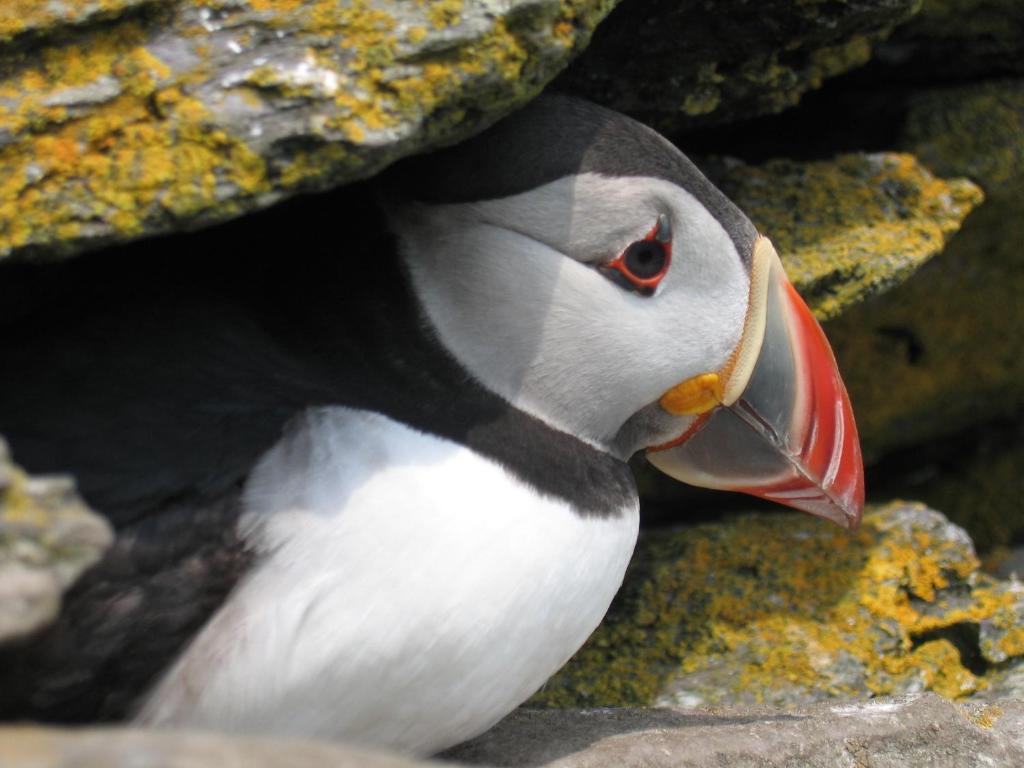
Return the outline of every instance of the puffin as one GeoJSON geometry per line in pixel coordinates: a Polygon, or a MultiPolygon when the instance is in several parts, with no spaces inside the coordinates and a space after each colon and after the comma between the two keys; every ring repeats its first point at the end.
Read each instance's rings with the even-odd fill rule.
{"type": "Polygon", "coordinates": [[[83,496],[119,533],[110,553],[72,589],[57,623],[31,641],[0,651],[0,714],[70,722],[129,717],[146,726],[341,740],[417,754],[433,754],[484,732],[529,697],[572,656],[599,624],[623,579],[638,533],[640,500],[628,462],[636,453],[680,482],[756,495],[853,528],[863,512],[863,467],[851,404],[823,331],[790,284],[771,241],[667,139],[622,114],[570,96],[545,94],[467,142],[397,163],[371,183],[326,196],[300,198],[253,224],[242,220],[211,235],[182,235],[82,257],[69,264],[7,266],[0,291],[8,372],[0,386],[0,429],[31,472],[73,472],[83,496]]]}

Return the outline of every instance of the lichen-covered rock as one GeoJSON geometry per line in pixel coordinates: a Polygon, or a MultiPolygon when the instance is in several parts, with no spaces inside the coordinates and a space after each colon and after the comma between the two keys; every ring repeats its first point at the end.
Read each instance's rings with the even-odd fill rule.
{"type": "Polygon", "coordinates": [[[487,766],[567,768],[607,768],[613,766],[642,766],[646,768],[708,768],[713,765],[734,768],[802,768],[929,766],[940,768],[1017,768],[1024,763],[1024,702],[1011,700],[963,704],[952,703],[929,694],[838,705],[820,704],[786,712],[762,707],[719,707],[706,711],[682,711],[678,709],[520,710],[477,739],[448,753],[454,759],[487,766]]]}
{"type": "Polygon", "coordinates": [[[263,206],[299,190],[315,189],[370,175],[398,157],[470,135],[532,96],[583,46],[614,0],[426,0],[414,3],[397,0],[177,0],[161,3],[132,0],[66,0],[5,3],[0,11],[0,229],[0,257],[53,255],[155,232],[196,226],[263,206]]]}
{"type": "MultiPolygon", "coordinates": [[[[968,430],[940,440],[929,440],[925,445],[911,446],[886,457],[878,466],[872,492],[883,498],[898,494],[911,495],[944,512],[951,520],[968,529],[977,548],[992,556],[992,571],[1000,567],[997,552],[1024,538],[1024,471],[1024,420],[983,422],[968,430]]],[[[1008,559],[1005,565],[1007,576],[1013,569],[1024,578],[1024,556],[1018,555],[1016,562],[1008,559]]]]}
{"type": "Polygon", "coordinates": [[[998,670],[992,673],[989,687],[975,698],[980,700],[999,701],[997,700],[1014,699],[1024,701],[1024,659],[1008,665],[1005,669],[998,670]]]}
{"type": "Polygon", "coordinates": [[[941,255],[910,280],[882,298],[853,309],[827,327],[858,417],[858,425],[869,457],[958,431],[981,422],[1020,413],[1024,405],[1024,360],[1020,341],[1024,336],[1024,215],[1024,81],[1008,81],[921,92],[909,98],[904,143],[925,165],[940,175],[966,175],[981,186],[987,198],[941,255]]]}
{"type": "Polygon", "coordinates": [[[533,700],[537,704],[555,706],[709,705],[723,703],[792,705],[825,699],[846,699],[929,690],[953,698],[985,689],[991,672],[1024,656],[1023,592],[1019,583],[998,581],[982,574],[969,537],[940,514],[921,505],[899,502],[869,511],[859,532],[849,533],[809,517],[788,514],[752,515],[682,530],[650,530],[643,535],[623,590],[605,621],[583,649],[533,700]]]}
{"type": "Polygon", "coordinates": [[[819,87],[823,80],[863,64],[871,57],[872,44],[917,10],[919,0],[869,0],[860,3],[843,0],[813,0],[797,3],[775,0],[768,2],[678,2],[674,0],[628,0],[620,4],[594,36],[593,42],[583,56],[559,79],[560,86],[633,115],[669,133],[696,125],[743,119],[793,106],[807,90],[819,87]]]}
{"type": "Polygon", "coordinates": [[[733,162],[713,173],[716,182],[773,241],[784,261],[788,275],[820,319],[834,317],[865,298],[885,291],[902,282],[944,247],[969,212],[983,200],[979,188],[966,179],[941,180],[908,154],[847,154],[828,161],[810,162],[776,160],[757,167],[733,162]]]}
{"type": "Polygon", "coordinates": [[[44,627],[57,616],[62,594],[86,568],[97,562],[112,540],[112,533],[107,523],[88,509],[75,493],[73,481],[69,478],[30,477],[10,462],[5,444],[0,439],[0,644],[21,639],[44,627]]]}
{"type": "Polygon", "coordinates": [[[1013,73],[1024,74],[1024,4],[1016,0],[924,0],[920,12],[908,23],[893,34],[892,38],[880,47],[879,58],[901,76],[934,82],[938,78],[956,81],[987,75],[1013,73]]]}

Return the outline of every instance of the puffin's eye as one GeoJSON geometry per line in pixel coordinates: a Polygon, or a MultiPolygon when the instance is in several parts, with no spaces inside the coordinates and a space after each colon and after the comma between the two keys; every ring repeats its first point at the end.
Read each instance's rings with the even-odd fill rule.
{"type": "Polygon", "coordinates": [[[644,239],[632,243],[616,258],[600,266],[600,272],[624,288],[634,291],[644,296],[651,296],[667,272],[671,261],[671,233],[669,219],[665,214],[660,214],[655,226],[644,239]]]}
{"type": "Polygon", "coordinates": [[[628,272],[628,276],[640,280],[647,280],[660,274],[663,270],[668,258],[663,245],[653,240],[643,240],[632,243],[625,251],[623,255],[623,268],[628,272]]]}

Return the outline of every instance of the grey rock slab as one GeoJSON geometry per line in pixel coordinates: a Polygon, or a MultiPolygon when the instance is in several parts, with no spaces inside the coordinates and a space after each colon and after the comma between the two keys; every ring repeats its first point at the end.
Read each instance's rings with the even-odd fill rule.
{"type": "Polygon", "coordinates": [[[475,765],[559,768],[703,768],[709,766],[744,768],[867,766],[874,768],[932,766],[936,768],[1017,767],[1024,765],[1024,702],[1017,700],[961,705],[927,694],[836,705],[820,704],[791,711],[753,707],[719,708],[701,711],[661,709],[519,710],[481,737],[446,753],[446,757],[475,765]]]}
{"type": "Polygon", "coordinates": [[[74,730],[24,726],[20,727],[0,727],[0,768],[415,768],[429,763],[354,747],[322,743],[237,737],[223,734],[106,728],[74,730]]]}

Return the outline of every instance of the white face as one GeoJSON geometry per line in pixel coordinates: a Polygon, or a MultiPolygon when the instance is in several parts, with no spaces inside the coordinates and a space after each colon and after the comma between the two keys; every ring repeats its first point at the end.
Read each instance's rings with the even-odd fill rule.
{"type": "Polygon", "coordinates": [[[749,275],[739,252],[724,228],[692,195],[668,181],[644,177],[613,178],[589,173],[566,177],[519,195],[476,203],[445,205],[410,204],[392,212],[392,221],[416,291],[441,342],[484,386],[556,428],[623,455],[677,437],[687,426],[686,417],[666,417],[650,408],[651,419],[628,420],[677,384],[697,374],[720,369],[740,340],[749,293],[749,275]],[[652,232],[661,214],[668,216],[672,233],[670,266],[653,296],[645,296],[621,287],[597,269],[652,232]]]}

